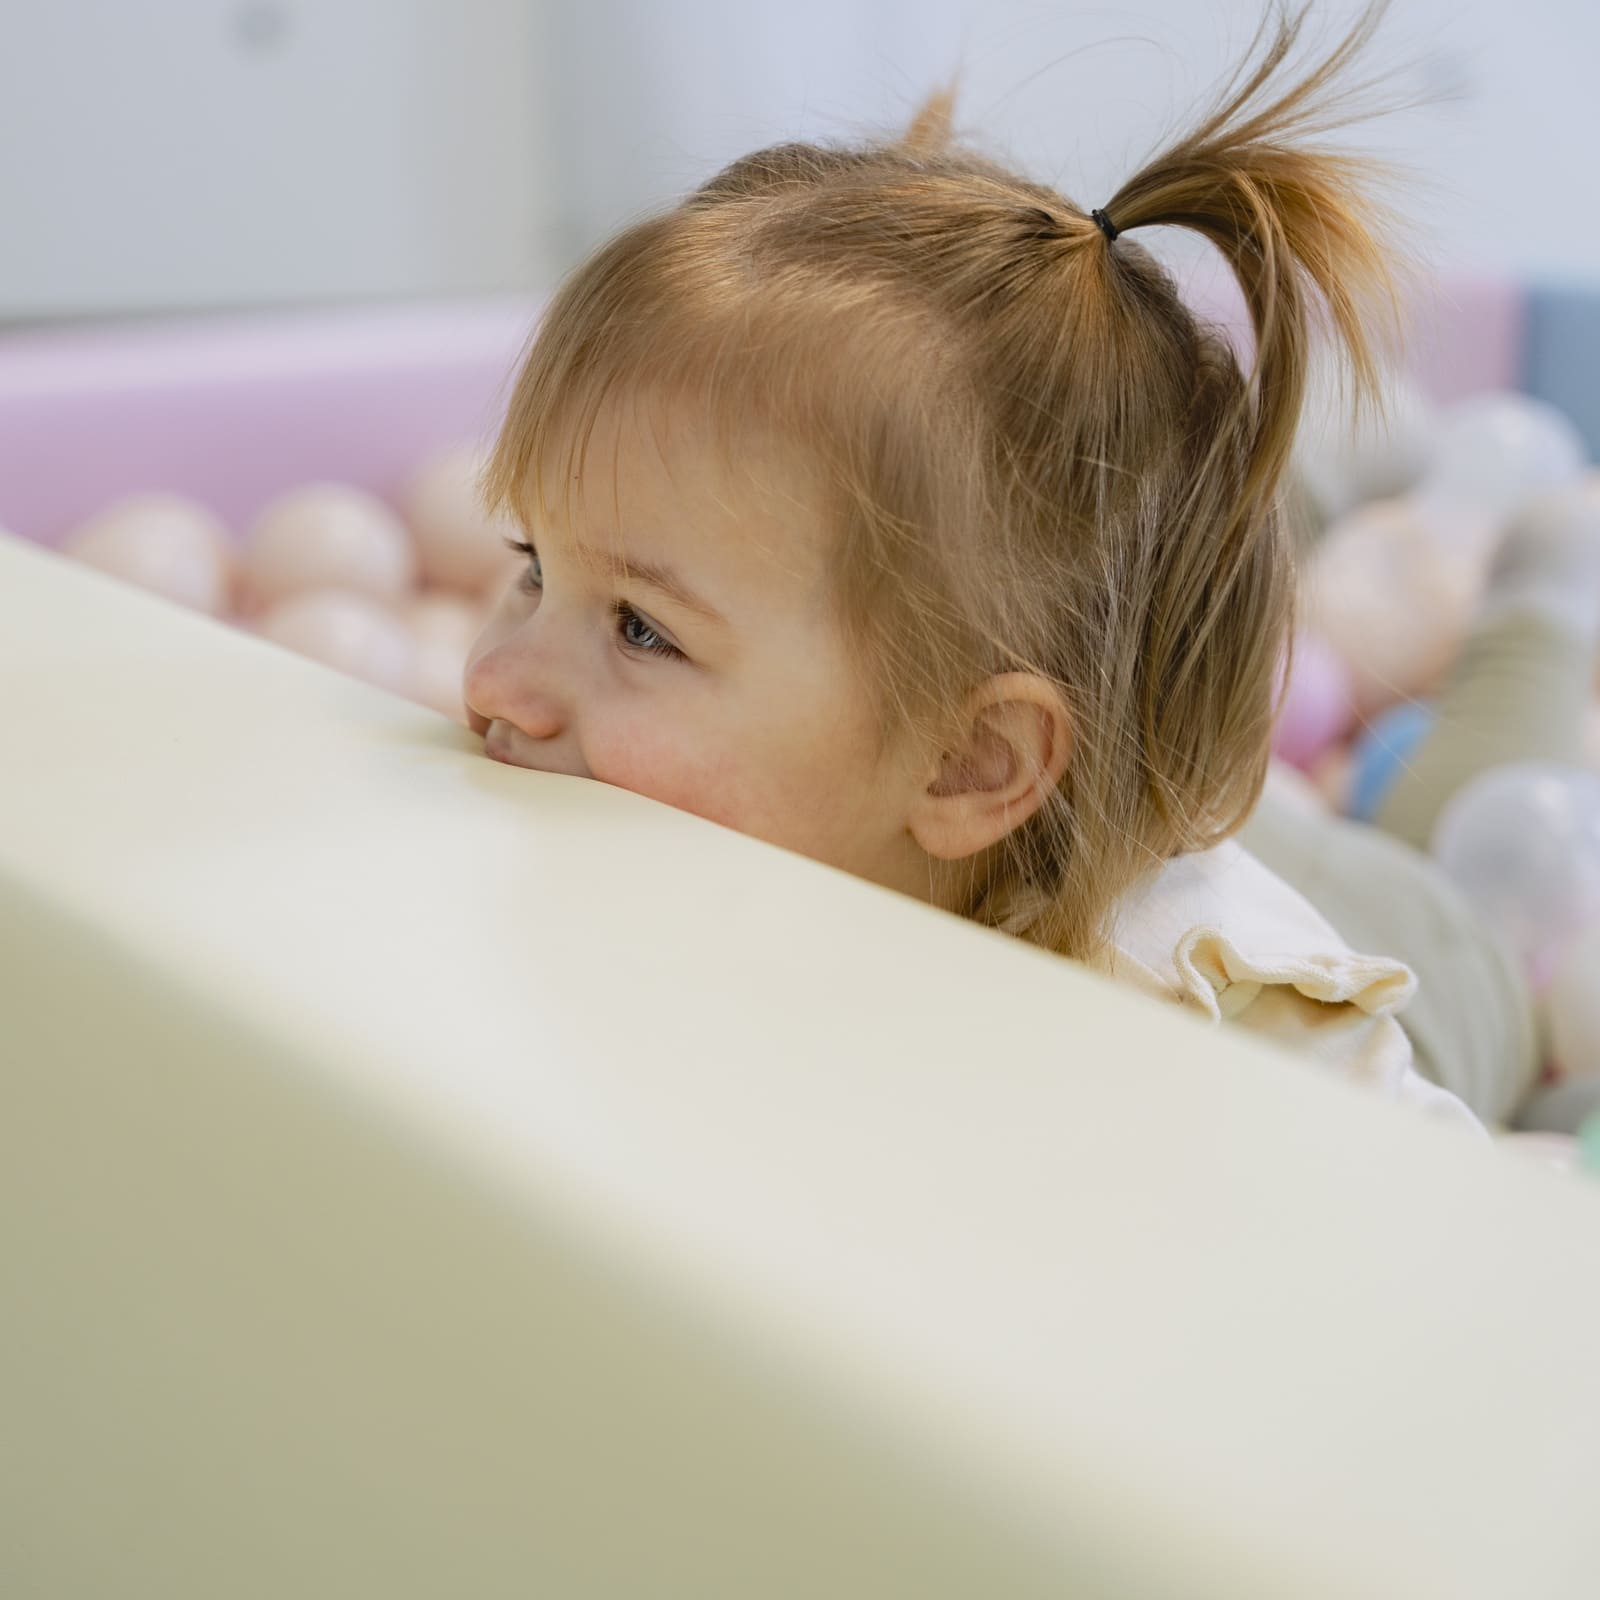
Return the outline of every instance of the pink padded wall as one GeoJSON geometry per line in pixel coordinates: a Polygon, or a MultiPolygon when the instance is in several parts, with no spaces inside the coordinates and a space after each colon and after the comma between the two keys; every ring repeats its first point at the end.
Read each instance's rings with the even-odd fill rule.
{"type": "MultiPolygon", "coordinates": [[[[1476,392],[1521,387],[1525,335],[1525,290],[1510,282],[1485,279],[1450,279],[1422,290],[1412,301],[1405,363],[1426,395],[1440,403],[1449,403],[1476,392]]],[[[1197,312],[1227,331],[1236,349],[1247,353],[1250,345],[1243,303],[1235,283],[1220,264],[1208,260],[1191,272],[1184,285],[1186,297],[1197,312]]]]}
{"type": "Polygon", "coordinates": [[[131,490],[163,489],[190,494],[219,513],[240,538],[264,503],[288,487],[322,478],[354,483],[391,498],[428,451],[467,438],[488,438],[499,424],[518,356],[535,320],[536,304],[521,299],[445,304],[433,303],[31,331],[0,337],[0,527],[53,545],[80,520],[131,490]]]}
{"type": "MultiPolygon", "coordinates": [[[[488,438],[497,427],[521,351],[537,317],[535,301],[500,300],[447,304],[432,303],[126,324],[0,336],[0,525],[40,542],[57,543],[78,521],[133,490],[162,489],[188,493],[216,510],[240,537],[266,501],[295,484],[329,478],[361,485],[390,498],[429,450],[469,437],[488,438]]],[[[1425,299],[1417,318],[1412,360],[1426,392],[1443,401],[1489,387],[1516,387],[1522,364],[1523,294],[1509,284],[1453,281],[1425,299]]],[[[1192,273],[1186,291],[1199,311],[1241,335],[1243,315],[1236,288],[1218,262],[1192,273]]]]}
{"type": "Polygon", "coordinates": [[[1516,389],[1522,386],[1526,324],[1526,291],[1509,281],[1451,279],[1424,293],[1415,304],[1412,325],[1411,365],[1424,392],[1438,402],[1450,402],[1488,389],[1516,389]]]}

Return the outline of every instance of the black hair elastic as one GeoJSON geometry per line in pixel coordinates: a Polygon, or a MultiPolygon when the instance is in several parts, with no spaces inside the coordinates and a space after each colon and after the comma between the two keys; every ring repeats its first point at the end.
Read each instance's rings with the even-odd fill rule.
{"type": "Polygon", "coordinates": [[[1119,232],[1105,211],[1100,209],[1096,209],[1091,212],[1092,218],[1104,234],[1108,242],[1113,242],[1119,237],[1119,232]]]}

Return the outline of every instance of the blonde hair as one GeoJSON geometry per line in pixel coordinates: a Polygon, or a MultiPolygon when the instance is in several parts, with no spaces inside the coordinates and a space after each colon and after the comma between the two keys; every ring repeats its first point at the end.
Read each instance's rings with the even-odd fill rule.
{"type": "Polygon", "coordinates": [[[1326,318],[1360,386],[1376,390],[1372,315],[1394,322],[1394,289],[1373,211],[1371,160],[1302,142],[1363,115],[1343,80],[1387,7],[1377,0],[1336,47],[1285,89],[1278,81],[1308,14],[1273,7],[1212,108],[1103,203],[1116,240],[1076,203],[950,142],[951,96],[934,95],[899,141],[848,148],[789,143],[741,158],[672,209],[627,228],[575,271],[552,301],[526,359],[484,481],[492,509],[518,512],[555,470],[565,485],[607,394],[658,385],[682,404],[701,403],[728,441],[753,422],[775,426],[817,464],[838,538],[832,570],[844,635],[877,690],[884,724],[938,734],[973,684],[994,671],[1034,671],[1059,686],[1073,722],[1073,758],[1044,806],[1006,838],[964,913],[1069,956],[1092,956],[1104,943],[1109,907],[1152,863],[1218,842],[1244,821],[1264,782],[1276,683],[1291,618],[1292,570],[1279,504],[1318,318],[1326,318]],[[1163,223],[1196,230],[1217,247],[1236,275],[1254,328],[1254,360],[1247,375],[1224,340],[1190,314],[1169,275],[1127,232],[1163,223]]]}

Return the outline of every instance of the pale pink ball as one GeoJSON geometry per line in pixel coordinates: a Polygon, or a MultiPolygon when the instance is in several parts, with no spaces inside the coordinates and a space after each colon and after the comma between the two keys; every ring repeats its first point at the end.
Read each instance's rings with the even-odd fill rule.
{"type": "Polygon", "coordinates": [[[402,611],[418,645],[417,700],[465,724],[466,718],[463,696],[463,680],[467,654],[483,623],[482,604],[434,589],[412,600],[402,611]]]}
{"type": "Polygon", "coordinates": [[[1308,626],[1322,635],[1344,662],[1356,713],[1367,716],[1400,699],[1425,693],[1439,678],[1460,649],[1484,577],[1477,539],[1450,539],[1436,524],[1433,509],[1410,496],[1366,503],[1331,526],[1309,561],[1304,610],[1308,626]]]}
{"type": "Polygon", "coordinates": [[[1338,814],[1345,814],[1348,805],[1353,773],[1353,756],[1349,745],[1336,744],[1325,750],[1314,764],[1310,774],[1312,782],[1325,801],[1329,809],[1338,814]]]}
{"type": "Polygon", "coordinates": [[[292,596],[267,612],[256,625],[258,635],[348,674],[407,698],[415,697],[418,685],[418,646],[409,628],[386,607],[366,596],[339,589],[326,589],[292,596]]]}
{"type": "Polygon", "coordinates": [[[1323,752],[1349,729],[1355,714],[1350,674],[1338,652],[1323,638],[1312,632],[1301,632],[1294,643],[1292,671],[1272,735],[1273,752],[1302,770],[1309,771],[1323,752]]]}
{"type": "Polygon", "coordinates": [[[319,483],[296,489],[274,500],[258,518],[246,542],[241,565],[242,599],[247,612],[262,612],[297,594],[322,589],[343,589],[382,601],[397,601],[416,585],[416,556],[406,527],[388,506],[365,490],[343,484],[319,483]]]}
{"type": "Polygon", "coordinates": [[[176,494],[150,493],[125,497],[77,526],[61,545],[64,554],[207,615],[224,615],[229,608],[235,560],[225,526],[201,504],[176,494]]]}
{"type": "Polygon", "coordinates": [[[463,658],[484,623],[482,601],[448,591],[429,589],[403,603],[397,611],[420,642],[437,642],[458,649],[463,658]]]}
{"type": "Polygon", "coordinates": [[[522,537],[517,524],[508,518],[491,518],[483,508],[480,481],[487,454],[471,443],[461,443],[428,459],[409,481],[402,503],[416,543],[423,580],[468,592],[479,592],[496,583],[522,559],[506,549],[505,538],[522,537]]]}
{"type": "Polygon", "coordinates": [[[464,697],[465,656],[436,641],[419,644],[416,698],[419,702],[452,718],[465,726],[467,719],[464,697]]]}

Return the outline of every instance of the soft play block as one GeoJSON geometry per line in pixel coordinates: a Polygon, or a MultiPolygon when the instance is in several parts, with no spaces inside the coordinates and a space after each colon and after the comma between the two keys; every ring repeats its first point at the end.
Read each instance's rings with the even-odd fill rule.
{"type": "Polygon", "coordinates": [[[489,763],[475,737],[447,720],[19,541],[0,537],[0,1252],[7,1294],[0,1322],[0,1593],[49,1596],[944,1595],[1336,1600],[1593,1596],[1600,1557],[1593,1460],[1600,1423],[1600,1194],[1006,938],[620,790],[489,763]]]}
{"type": "Polygon", "coordinates": [[[1591,287],[1548,285],[1536,287],[1529,296],[1529,324],[1522,387],[1566,412],[1584,435],[1592,459],[1600,460],[1600,293],[1591,287]]]}

